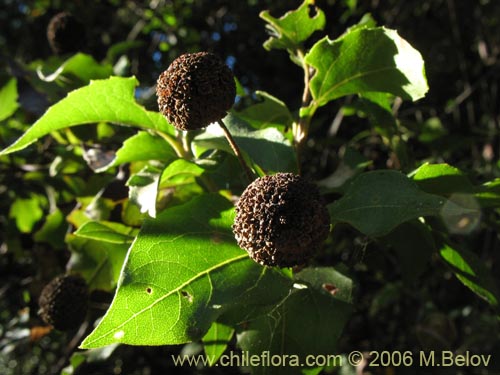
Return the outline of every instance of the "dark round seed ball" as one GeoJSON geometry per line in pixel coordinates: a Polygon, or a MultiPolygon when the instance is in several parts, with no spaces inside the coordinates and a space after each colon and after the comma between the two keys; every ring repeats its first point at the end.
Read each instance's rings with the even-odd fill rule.
{"type": "Polygon", "coordinates": [[[328,236],[330,221],[329,214],[316,186],[297,175],[290,173],[277,173],[279,174],[259,178],[254,181],[245,189],[236,206],[236,216],[233,228],[234,234],[239,246],[248,252],[251,258],[262,265],[271,266],[287,267],[304,264],[309,259],[328,236]]]}
{"type": "Polygon", "coordinates": [[[48,284],[44,287],[39,298],[39,314],[43,321],[57,329],[63,331],[78,327],[84,320],[87,312],[88,304],[88,287],[84,279],[78,276],[72,275],[62,275],[55,278],[48,284]]]}
{"type": "Polygon", "coordinates": [[[75,17],[68,12],[62,12],[57,14],[51,19],[47,28],[47,36],[50,46],[54,53],[58,54],[73,53],[78,51],[85,45],[85,28],[75,17]]]}
{"type": "Polygon", "coordinates": [[[216,55],[206,52],[195,53],[182,55],[173,61],[166,71],[159,76],[156,89],[159,109],[171,124],[180,130],[194,130],[203,128],[225,117],[227,112],[233,105],[236,93],[234,77],[228,66],[216,55]]]}

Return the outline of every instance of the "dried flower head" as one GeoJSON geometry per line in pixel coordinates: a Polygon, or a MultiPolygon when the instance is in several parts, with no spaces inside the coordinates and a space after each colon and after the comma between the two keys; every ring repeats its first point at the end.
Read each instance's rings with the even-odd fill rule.
{"type": "Polygon", "coordinates": [[[247,251],[252,259],[263,265],[284,267],[304,264],[309,259],[328,236],[330,220],[328,212],[316,186],[297,175],[290,173],[277,173],[279,174],[259,178],[251,183],[245,190],[238,201],[236,209],[237,214],[232,228],[239,246],[247,251]]]}
{"type": "Polygon", "coordinates": [[[85,44],[85,28],[75,17],[68,12],[60,12],[51,19],[47,28],[47,36],[50,46],[54,53],[59,54],[78,52],[85,44]]]}
{"type": "Polygon", "coordinates": [[[227,65],[216,55],[206,52],[184,54],[174,60],[167,70],[160,75],[157,82],[157,93],[159,110],[173,126],[181,130],[194,130],[206,127],[211,123],[222,119],[233,105],[236,93],[236,89],[233,74],[227,65]]]}
{"type": "Polygon", "coordinates": [[[88,287],[84,279],[78,276],[72,275],[62,275],[55,278],[44,287],[39,298],[39,314],[44,321],[48,324],[59,330],[63,331],[78,327],[83,321],[87,313],[88,301],[88,287]]]}

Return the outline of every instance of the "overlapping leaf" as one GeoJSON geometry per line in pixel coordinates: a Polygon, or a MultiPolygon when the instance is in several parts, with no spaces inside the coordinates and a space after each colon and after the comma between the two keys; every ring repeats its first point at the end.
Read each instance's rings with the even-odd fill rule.
{"type": "Polygon", "coordinates": [[[350,315],[352,307],[346,298],[350,298],[352,285],[349,279],[332,269],[322,268],[309,272],[302,272],[297,275],[297,281],[295,287],[289,295],[269,313],[251,322],[249,327],[238,334],[238,343],[240,347],[251,355],[260,356],[267,351],[270,356],[279,355],[283,362],[278,366],[270,366],[264,362],[252,369],[252,374],[301,374],[306,367],[306,356],[312,353],[319,355],[335,354],[337,342],[342,330],[350,315]],[[342,290],[342,297],[332,292],[338,285],[342,290]]]}
{"type": "Polygon", "coordinates": [[[345,222],[350,224],[363,233],[370,236],[378,236],[385,235],[402,223],[419,217],[432,215],[441,217],[446,220],[474,213],[476,210],[466,207],[462,207],[455,203],[442,197],[426,193],[419,189],[416,184],[400,172],[389,170],[382,170],[361,174],[348,183],[345,189],[345,195],[340,199],[329,206],[330,215],[334,221],[345,222]]]}
{"type": "Polygon", "coordinates": [[[12,145],[0,152],[0,155],[14,152],[23,149],[42,137],[56,130],[78,125],[100,122],[110,122],[123,125],[135,126],[140,128],[161,130],[167,132],[172,132],[172,128],[167,122],[163,116],[156,112],[151,112],[136,103],[134,99],[134,89],[138,81],[133,77],[128,78],[112,77],[108,79],[92,81],[89,85],[73,91],[66,97],[49,108],[45,114],[36,122],[12,145]]]}
{"type": "Polygon", "coordinates": [[[312,111],[334,99],[347,95],[368,92],[387,92],[407,99],[416,100],[423,97],[428,89],[424,68],[424,62],[419,52],[393,30],[380,27],[378,28],[357,28],[332,41],[327,36],[316,43],[305,57],[305,61],[316,69],[315,73],[310,83],[310,88],[313,100],[308,110],[302,111],[312,111]]]}
{"type": "Polygon", "coordinates": [[[82,343],[82,348],[91,348],[117,343],[140,345],[159,345],[183,343],[200,339],[219,315],[243,296],[248,296],[251,291],[257,291],[257,296],[262,293],[261,279],[269,281],[269,275],[282,281],[283,276],[260,266],[251,260],[246,253],[237,246],[231,230],[234,213],[233,204],[218,195],[202,195],[181,206],[177,206],[164,211],[154,220],[147,220],[129,251],[117,291],[111,306],[99,325],[82,343]]]}

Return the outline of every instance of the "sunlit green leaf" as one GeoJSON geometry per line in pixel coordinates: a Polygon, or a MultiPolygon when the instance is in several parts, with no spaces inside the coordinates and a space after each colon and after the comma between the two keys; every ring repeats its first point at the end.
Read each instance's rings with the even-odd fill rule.
{"type": "Polygon", "coordinates": [[[20,232],[25,233],[30,233],[36,223],[42,218],[43,214],[41,196],[34,195],[29,198],[19,198],[14,201],[10,208],[9,217],[14,219],[18,228],[20,232]]]}
{"type": "Polygon", "coordinates": [[[15,78],[11,78],[0,90],[0,121],[1,121],[13,115],[19,106],[18,100],[17,81],[15,78]]]}
{"type": "Polygon", "coordinates": [[[71,234],[65,239],[72,254],[67,266],[68,269],[80,274],[88,281],[90,289],[99,289],[107,291],[112,291],[115,287],[130,243],[116,243],[106,242],[99,240],[83,238],[71,234]]]}
{"type": "Polygon", "coordinates": [[[496,307],[498,306],[499,297],[499,293],[497,288],[495,279],[492,277],[490,272],[476,254],[465,249],[453,248],[448,245],[444,245],[440,251],[441,256],[448,264],[452,266],[456,276],[462,283],[491,304],[496,307]]]}
{"type": "Polygon", "coordinates": [[[476,191],[476,189],[465,174],[455,167],[445,164],[433,164],[425,163],[415,171],[411,175],[413,179],[421,189],[429,193],[448,196],[454,193],[472,193],[476,191]]]}
{"type": "Polygon", "coordinates": [[[134,229],[126,226],[119,223],[88,221],[79,228],[73,235],[83,238],[92,239],[105,242],[120,244],[130,244],[134,238],[134,229]]]}
{"type": "Polygon", "coordinates": [[[0,155],[14,152],[23,149],[42,137],[56,130],[78,125],[105,121],[123,125],[135,126],[141,128],[172,132],[172,128],[167,122],[163,116],[156,112],[151,112],[136,103],[134,99],[134,88],[137,84],[137,80],[133,77],[129,78],[112,77],[105,80],[92,81],[89,85],[73,91],[68,96],[49,108],[45,114],[36,122],[12,145],[0,152],[0,155]]]}
{"type": "Polygon", "coordinates": [[[109,77],[114,73],[111,65],[98,63],[92,56],[82,53],[77,53],[62,64],[52,73],[45,72],[43,68],[39,67],[37,71],[40,78],[45,81],[49,82],[54,81],[60,77],[70,75],[79,79],[85,84],[89,83],[91,79],[104,79],[109,77]]]}
{"type": "Polygon", "coordinates": [[[264,48],[268,50],[275,49],[287,49],[294,50],[298,48],[302,42],[311,36],[313,32],[323,29],[325,25],[325,16],[322,10],[316,7],[313,0],[305,0],[300,7],[295,10],[288,12],[280,18],[275,18],[270,15],[268,11],[262,11],[259,16],[267,22],[267,29],[271,36],[264,44],[264,48]]]}
{"type": "Polygon", "coordinates": [[[161,138],[153,135],[145,131],[141,131],[136,134],[125,141],[120,149],[116,153],[112,161],[96,170],[98,172],[104,171],[114,166],[135,161],[142,161],[157,160],[167,162],[176,158],[176,155],[173,149],[161,138]]]}
{"type": "MultiPolygon", "coordinates": [[[[296,171],[297,166],[296,157],[293,146],[289,140],[285,138],[281,132],[274,128],[269,128],[258,130],[254,130],[246,123],[231,115],[225,117],[224,122],[230,131],[239,147],[249,156],[250,160],[257,164],[263,169],[267,171],[296,171]]],[[[222,149],[232,154],[233,153],[221,130],[217,125],[207,127],[204,133],[198,136],[193,140],[197,157],[205,151],[211,149],[222,149]]]]}
{"type": "MultiPolygon", "coordinates": [[[[238,247],[234,239],[231,228],[234,217],[233,204],[218,195],[202,195],[181,206],[177,206],[164,211],[154,220],[147,220],[129,251],[121,276],[117,291],[111,306],[97,327],[82,343],[83,348],[99,347],[117,342],[138,345],[160,345],[186,343],[203,337],[220,314],[252,290],[259,289],[261,281],[266,274],[275,274],[273,270],[267,269],[252,261],[245,252],[238,247]]],[[[282,276],[276,274],[280,281],[282,276]]]]}
{"type": "Polygon", "coordinates": [[[209,362],[210,366],[213,366],[224,352],[227,347],[229,342],[234,334],[234,328],[231,327],[218,322],[214,322],[211,326],[209,330],[203,338],[203,342],[205,354],[209,362]]]}
{"type": "Polygon", "coordinates": [[[64,237],[68,229],[68,225],[65,220],[63,213],[59,210],[55,210],[46,217],[43,226],[35,233],[34,237],[35,241],[40,242],[44,242],[48,243],[55,249],[60,249],[64,247],[64,237]]]}
{"type": "Polygon", "coordinates": [[[237,117],[245,121],[256,129],[262,129],[270,127],[275,127],[281,130],[287,127],[290,127],[293,121],[293,118],[285,103],[265,92],[261,91],[256,91],[257,100],[257,103],[250,106],[241,111],[232,113],[237,117]]]}
{"type": "Polygon", "coordinates": [[[398,35],[396,31],[382,28],[366,28],[356,29],[347,33],[332,42],[327,36],[316,43],[305,57],[305,61],[316,69],[310,84],[310,88],[313,100],[308,110],[303,111],[314,110],[334,99],[347,95],[375,91],[386,92],[407,99],[416,100],[423,97],[428,89],[424,68],[424,62],[419,52],[398,35]]]}

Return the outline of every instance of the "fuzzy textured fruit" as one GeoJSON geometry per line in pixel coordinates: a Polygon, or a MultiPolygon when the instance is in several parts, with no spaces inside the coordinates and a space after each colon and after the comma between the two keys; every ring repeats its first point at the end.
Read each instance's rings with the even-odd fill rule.
{"type": "Polygon", "coordinates": [[[186,54],[180,56],[172,62],[168,69],[159,76],[156,90],[159,109],[171,124],[180,130],[194,130],[203,128],[214,122],[222,119],[233,105],[236,94],[236,89],[233,74],[227,65],[216,55],[206,52],[186,54]]]}
{"type": "Polygon", "coordinates": [[[47,38],[54,53],[59,54],[78,52],[85,44],[85,28],[74,16],[67,12],[62,12],[57,14],[51,19],[47,28],[47,38]]]}
{"type": "Polygon", "coordinates": [[[78,276],[72,275],[62,275],[56,277],[44,287],[39,298],[39,314],[43,321],[57,329],[63,331],[78,327],[84,320],[87,312],[88,304],[88,287],[84,279],[78,276]]]}
{"type": "Polygon", "coordinates": [[[251,183],[242,194],[236,206],[236,216],[233,228],[234,234],[239,246],[248,252],[251,258],[262,265],[271,266],[287,267],[304,264],[314,253],[327,237],[329,232],[330,218],[326,207],[316,186],[297,175],[290,173],[278,173],[278,174],[259,178],[251,183]]]}

